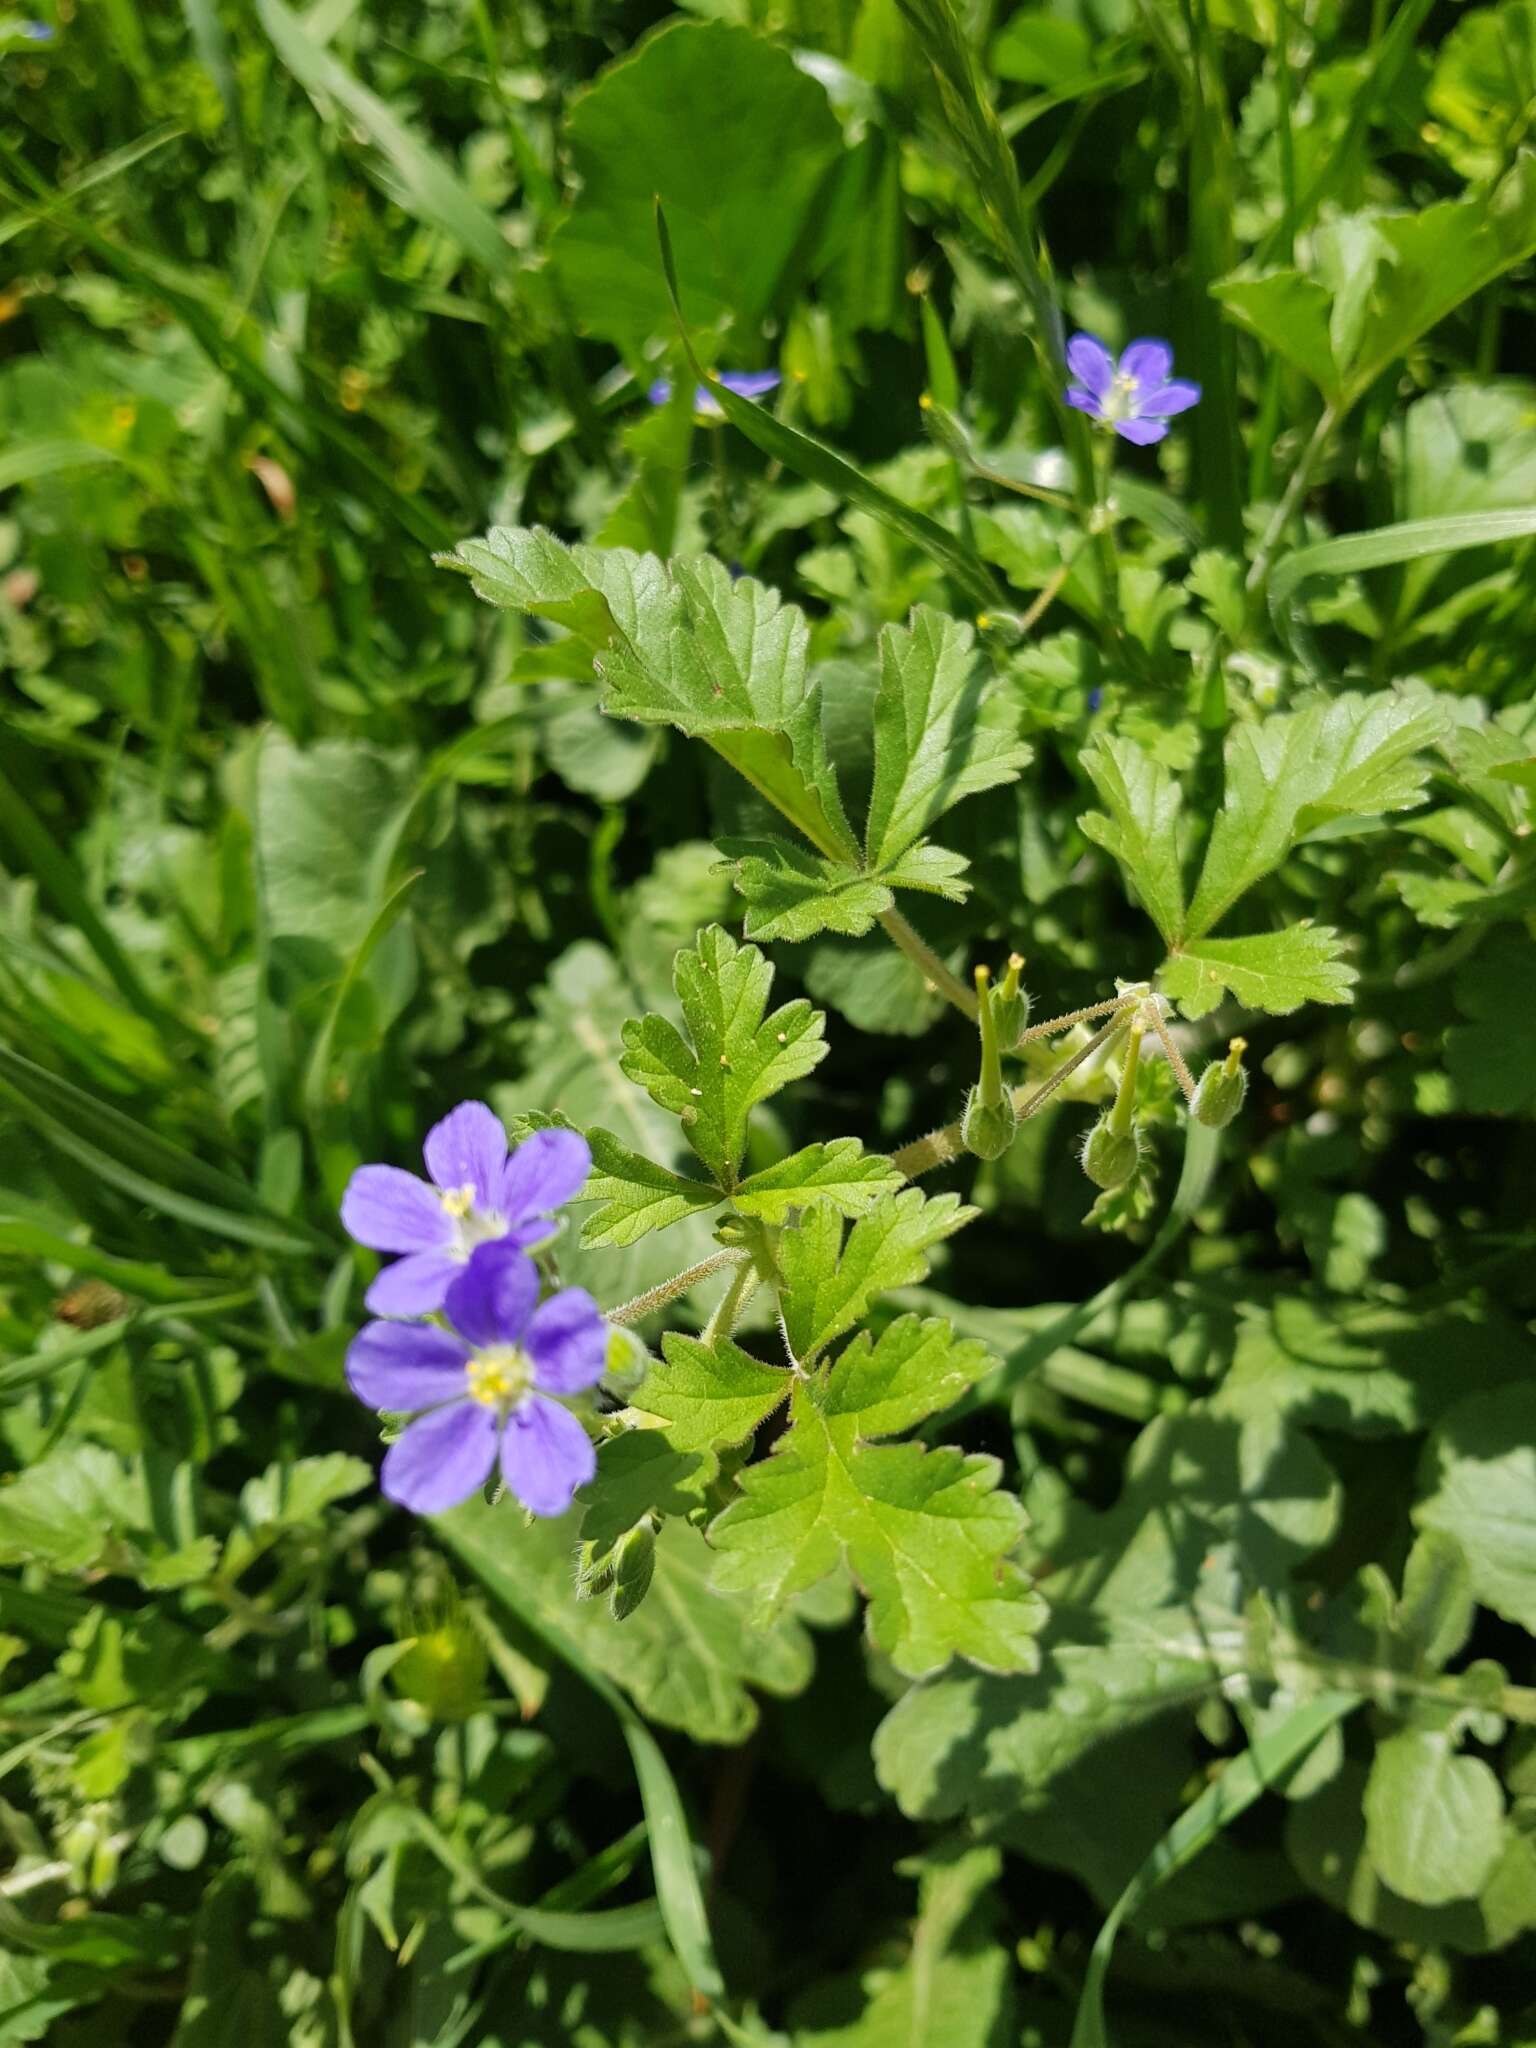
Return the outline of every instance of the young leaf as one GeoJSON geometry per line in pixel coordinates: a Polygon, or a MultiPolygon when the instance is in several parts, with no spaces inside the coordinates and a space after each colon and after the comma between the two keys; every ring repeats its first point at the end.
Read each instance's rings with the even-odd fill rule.
{"type": "Polygon", "coordinates": [[[1286,268],[1261,275],[1237,273],[1211,288],[1235,319],[1306,374],[1337,410],[1351,405],[1384,370],[1459,305],[1536,250],[1536,157],[1524,153],[1491,193],[1480,193],[1405,214],[1363,213],[1330,222],[1314,236],[1317,276],[1286,268]]]}
{"type": "Polygon", "coordinates": [[[1356,694],[1315,700],[1295,712],[1237,728],[1227,743],[1225,798],[1214,826],[1186,926],[1189,937],[1203,937],[1247,889],[1278,866],[1296,842],[1328,821],[1352,815],[1374,815],[1411,806],[1422,797],[1429,768],[1415,757],[1446,729],[1446,713],[1433,699],[1385,691],[1369,697],[1356,694]]]}
{"type": "Polygon", "coordinates": [[[1379,1744],[1364,1796],[1367,1853],[1379,1879],[1397,1895],[1422,1905],[1438,1905],[1480,1894],[1503,1849],[1504,1799],[1497,1775],[1483,1760],[1456,1755],[1452,1735],[1441,1729],[1403,1728],[1379,1744]]]}
{"type": "Polygon", "coordinates": [[[808,627],[803,614],[751,577],[732,578],[724,566],[710,558],[666,563],[622,549],[569,548],[541,529],[498,529],[439,558],[445,566],[465,569],[486,601],[563,623],[579,638],[585,667],[602,679],[606,711],[645,723],[668,724],[706,741],[828,857],[858,863],[860,850],[845,816],[822,733],[819,693],[806,674],[808,627]]]}
{"type": "Polygon", "coordinates": [[[594,1129],[587,1134],[595,1169],[583,1192],[583,1199],[595,1199],[603,1205],[586,1217],[581,1240],[584,1247],[607,1245],[628,1247],[647,1234],[716,1205],[723,1199],[719,1188],[684,1177],[626,1148],[606,1130],[594,1129]]]}
{"type": "Polygon", "coordinates": [[[1343,942],[1330,927],[1299,924],[1273,932],[1243,937],[1198,940],[1174,951],[1159,975],[1160,986],[1193,1020],[1218,1006],[1226,990],[1247,1007],[1285,1015],[1308,1002],[1343,1003],[1349,1000],[1357,972],[1340,958],[1343,942]]]}
{"type": "Polygon", "coordinates": [[[680,1449],[661,1429],[637,1428],[607,1439],[599,1446],[596,1475],[580,1493],[585,1508],[580,1539],[606,1549],[651,1512],[667,1516],[686,1515],[699,1506],[705,1490],[717,1471],[717,1460],[705,1451],[680,1449]]]}
{"type": "Polygon", "coordinates": [[[982,1345],[958,1340],[944,1323],[903,1316],[874,1345],[865,1332],[826,1373],[794,1382],[790,1428],[770,1457],[742,1473],[741,1493],[710,1528],[720,1557],[714,1580],[725,1590],[752,1594],[760,1620],[769,1621],[787,1603],[845,1563],[868,1597],[871,1638],[909,1676],[924,1676],[959,1654],[990,1670],[1032,1669],[1045,1606],[1007,1556],[1021,1535],[1025,1519],[1016,1499],[998,1490],[997,1460],[911,1442],[878,1446],[867,1439],[906,1428],[950,1403],[986,1369],[990,1356],[982,1345]]]}
{"type": "Polygon", "coordinates": [[[826,930],[852,937],[863,936],[895,902],[888,884],[773,835],[751,840],[722,839],[719,846],[728,859],[735,887],[749,906],[743,926],[748,939],[798,943],[826,930]]]}
{"type": "Polygon", "coordinates": [[[875,766],[866,833],[866,853],[871,869],[883,872],[919,841],[937,819],[965,797],[1015,778],[1033,750],[1019,741],[1004,703],[986,698],[984,673],[976,663],[972,627],[920,604],[913,612],[909,628],[888,624],[880,634],[881,677],[875,705],[875,766]]]}
{"type": "Polygon", "coordinates": [[[903,1177],[884,1155],[866,1153],[856,1139],[844,1138],[810,1145],[747,1178],[735,1191],[732,1202],[738,1211],[775,1225],[784,1223],[794,1209],[825,1202],[844,1218],[864,1217],[883,1196],[895,1194],[903,1184],[903,1177]]]}
{"type": "Polygon", "coordinates": [[[1084,833],[1116,858],[1166,942],[1172,947],[1183,934],[1185,910],[1178,844],[1181,792],[1168,769],[1148,756],[1132,741],[1105,735],[1079,757],[1109,811],[1084,813],[1078,821],[1084,833]]]}
{"type": "Polygon", "coordinates": [[[728,1192],[732,1188],[745,1146],[748,1115],[755,1105],[812,1070],[825,1055],[824,1015],[800,998],[766,1015],[773,970],[756,947],[739,945],[721,928],[713,925],[700,935],[697,949],[678,954],[674,981],[692,1042],[669,1021],[653,1013],[625,1025],[622,1070],[644,1087],[659,1106],[680,1117],[688,1143],[728,1192]]]}
{"type": "Polygon", "coordinates": [[[634,1405],[646,1413],[662,1417],[669,1425],[666,1438],[678,1452],[702,1452],[742,1443],[788,1397],[792,1379],[786,1370],[761,1363],[726,1339],[712,1346],[674,1332],[663,1336],[663,1359],[651,1364],[634,1405]]]}
{"type": "Polygon", "coordinates": [[[861,1320],[878,1294],[920,1282],[928,1274],[928,1251],[978,1214],[951,1193],[928,1199],[914,1187],[881,1200],[872,1211],[853,1224],[844,1243],[842,1220],[833,1207],[819,1206],[785,1232],[778,1249],[782,1281],[781,1304],[787,1338],[797,1359],[806,1365],[831,1341],[861,1320]]]}

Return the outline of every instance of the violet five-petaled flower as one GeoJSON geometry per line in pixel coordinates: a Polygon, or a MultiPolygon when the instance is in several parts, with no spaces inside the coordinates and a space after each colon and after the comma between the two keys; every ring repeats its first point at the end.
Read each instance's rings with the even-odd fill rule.
{"type": "Polygon", "coordinates": [[[1110,428],[1121,438],[1141,446],[1162,440],[1169,431],[1167,420],[1199,402],[1201,385],[1172,377],[1173,357],[1171,346],[1159,339],[1142,339],[1131,342],[1117,360],[1097,337],[1079,331],[1067,342],[1066,361],[1075,381],[1065,391],[1068,403],[1110,428]]]}
{"type": "Polygon", "coordinates": [[[547,1239],[557,1228],[552,1212],[577,1195],[592,1167],[586,1140],[576,1133],[556,1128],[536,1132],[510,1152],[503,1123],[484,1102],[469,1101],[457,1106],[428,1132],[422,1149],[431,1184],[404,1170],[384,1164],[362,1166],[352,1176],[340,1207],[343,1226],[358,1243],[377,1251],[404,1255],[380,1271],[365,1295],[366,1306],[377,1315],[414,1316],[436,1311],[477,1247],[498,1242],[520,1251],[547,1239]]]}
{"type": "Polygon", "coordinates": [[[581,1288],[564,1289],[538,1304],[539,1275],[528,1257],[505,1241],[478,1246],[448,1289],[443,1309],[451,1330],[435,1324],[377,1321],[366,1324],[349,1347],[345,1371],[352,1389],[362,1400],[381,1411],[416,1415],[385,1456],[380,1483],[386,1496],[417,1513],[439,1513],[470,1497],[488,1479],[498,1459],[507,1487],[531,1513],[559,1517],[597,1469],[593,1444],[582,1424],[560,1399],[593,1386],[606,1368],[607,1327],[595,1300],[581,1288]]]}
{"type": "MultiPolygon", "coordinates": [[[[764,396],[776,389],[781,381],[779,373],[771,371],[750,373],[725,371],[717,374],[717,381],[736,395],[752,399],[764,396]]],[[[718,420],[724,417],[722,409],[708,388],[701,384],[695,388],[694,411],[703,417],[718,420]]],[[[648,401],[655,407],[668,403],[672,393],[672,385],[668,379],[659,379],[652,383],[647,392],[648,401]]]]}

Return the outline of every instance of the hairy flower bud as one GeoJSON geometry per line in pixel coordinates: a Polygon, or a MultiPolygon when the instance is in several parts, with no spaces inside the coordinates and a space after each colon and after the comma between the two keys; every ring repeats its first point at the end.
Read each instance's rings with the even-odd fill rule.
{"type": "Polygon", "coordinates": [[[651,1586],[655,1559],[655,1531],[650,1520],[643,1520],[625,1533],[614,1547],[614,1576],[609,1598],[610,1610],[614,1621],[622,1621],[639,1607],[651,1586]]]}
{"type": "Polygon", "coordinates": [[[1015,953],[1010,956],[1003,980],[992,996],[992,1015],[1000,1051],[1009,1052],[1015,1051],[1028,1026],[1031,1009],[1031,997],[1020,984],[1019,977],[1024,965],[1023,957],[1015,953]]]}
{"type": "Polygon", "coordinates": [[[1139,1141],[1134,1127],[1123,1133],[1117,1133],[1111,1126],[1111,1116],[1107,1114],[1092,1127],[1083,1146],[1082,1164],[1085,1174],[1099,1189],[1112,1190],[1129,1182],[1138,1169],[1140,1156],[1139,1141]]]}
{"type": "Polygon", "coordinates": [[[1227,1055],[1220,1064],[1214,1063],[1207,1067],[1197,1085],[1192,1104],[1192,1112],[1198,1122],[1213,1129],[1223,1128],[1232,1122],[1242,1107],[1247,1090],[1247,1076],[1241,1062],[1246,1043],[1240,1038],[1231,1041],[1227,1055]]]}
{"type": "Polygon", "coordinates": [[[1016,1132],[1017,1121],[1011,1095],[1005,1091],[995,1103],[983,1102],[981,1088],[973,1088],[969,1093],[961,1127],[962,1141],[968,1151],[984,1160],[998,1159],[1008,1148],[1016,1132]]]}

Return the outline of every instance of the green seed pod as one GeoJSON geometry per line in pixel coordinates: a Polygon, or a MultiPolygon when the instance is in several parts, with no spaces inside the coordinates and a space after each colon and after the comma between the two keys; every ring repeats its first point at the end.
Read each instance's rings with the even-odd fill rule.
{"type": "Polygon", "coordinates": [[[1023,957],[1015,953],[1010,956],[1003,980],[992,996],[992,1015],[1000,1050],[1009,1053],[1016,1049],[1028,1026],[1031,1010],[1031,999],[1028,992],[1020,984],[1019,977],[1024,965],[1023,957]]]}
{"type": "Polygon", "coordinates": [[[1089,1180],[1103,1190],[1115,1189],[1130,1181],[1138,1169],[1140,1157],[1139,1141],[1134,1128],[1122,1134],[1113,1131],[1108,1113],[1092,1127],[1084,1143],[1082,1154],[1082,1167],[1089,1180]]]}
{"type": "Polygon", "coordinates": [[[1247,1076],[1241,1062],[1246,1046],[1243,1040],[1234,1038],[1224,1061],[1207,1067],[1197,1084],[1191,1111],[1198,1122],[1213,1129],[1223,1128],[1232,1122],[1242,1107],[1247,1090],[1247,1076]]]}
{"type": "Polygon", "coordinates": [[[1006,1152],[1016,1133],[1017,1121],[1011,1095],[1005,1091],[995,1103],[987,1104],[981,1098],[981,1089],[973,1088],[969,1094],[962,1122],[962,1141],[968,1151],[985,1160],[996,1159],[1006,1152]]]}
{"type": "Polygon", "coordinates": [[[651,1585],[655,1559],[655,1534],[651,1521],[645,1520],[635,1525],[620,1538],[613,1551],[614,1573],[610,1597],[610,1611],[615,1622],[624,1620],[639,1607],[651,1585]]]}

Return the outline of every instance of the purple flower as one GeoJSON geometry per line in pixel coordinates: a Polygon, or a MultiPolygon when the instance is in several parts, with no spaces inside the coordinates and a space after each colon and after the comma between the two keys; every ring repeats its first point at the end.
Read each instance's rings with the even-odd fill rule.
{"type": "Polygon", "coordinates": [[[369,1322],[348,1349],[346,1371],[351,1388],[365,1403],[389,1413],[417,1413],[385,1456],[380,1482],[385,1496],[417,1513],[436,1514],[466,1499],[484,1484],[498,1458],[507,1487],[532,1513],[559,1516],[597,1469],[593,1445],[580,1421],[557,1399],[593,1386],[605,1370],[607,1327],[594,1299],[582,1289],[564,1289],[538,1305],[539,1278],[531,1260],[505,1241],[478,1247],[448,1289],[444,1309],[452,1330],[425,1323],[369,1322]]]}
{"type": "MultiPolygon", "coordinates": [[[[727,371],[718,374],[717,381],[739,396],[754,399],[764,396],[777,388],[781,380],[777,372],[740,373],[727,371]]],[[[724,413],[709,389],[702,384],[696,387],[694,398],[695,413],[714,420],[723,419],[724,413]]],[[[669,380],[659,379],[650,386],[647,395],[652,406],[666,405],[672,394],[672,386],[669,380]]]]}
{"type": "Polygon", "coordinates": [[[1167,436],[1167,420],[1197,403],[1202,388],[1194,382],[1170,378],[1174,359],[1169,344],[1156,338],[1132,341],[1117,360],[1097,337],[1081,332],[1073,335],[1066,348],[1067,365],[1076,381],[1066,389],[1068,403],[1109,427],[1122,438],[1139,445],[1153,444],[1167,436]]]}
{"type": "Polygon", "coordinates": [[[590,1171],[591,1154],[579,1134],[555,1128],[536,1132],[509,1154],[503,1123],[485,1103],[471,1100],[460,1104],[427,1133],[423,1154],[432,1185],[399,1168],[381,1164],[361,1167],[352,1175],[341,1205],[342,1224],[357,1242],[375,1251],[406,1254],[380,1272],[367,1291],[365,1305],[376,1314],[402,1316],[424,1315],[441,1307],[448,1289],[478,1246],[496,1242],[521,1250],[547,1239],[556,1228],[552,1212],[578,1194],[590,1171]]]}
{"type": "Polygon", "coordinates": [[[27,39],[38,42],[51,42],[55,37],[55,30],[51,25],[37,20],[28,20],[21,24],[21,34],[27,39]]]}

